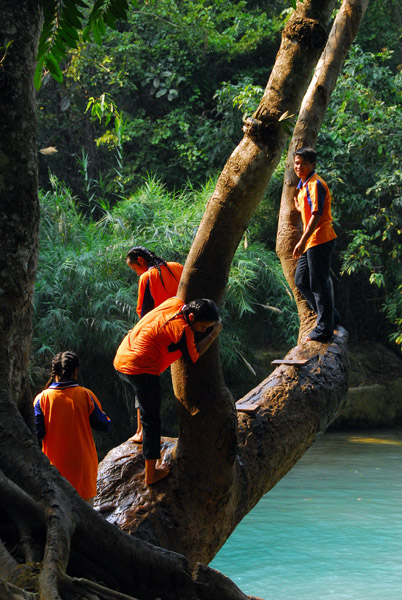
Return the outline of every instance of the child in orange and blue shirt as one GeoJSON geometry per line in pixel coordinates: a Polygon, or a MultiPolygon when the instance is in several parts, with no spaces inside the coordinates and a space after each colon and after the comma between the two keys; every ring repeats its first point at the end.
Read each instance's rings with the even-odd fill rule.
{"type": "Polygon", "coordinates": [[[316,326],[309,334],[305,341],[315,341],[326,342],[330,340],[333,334],[334,327],[339,321],[340,316],[333,302],[333,287],[330,275],[331,260],[335,247],[336,234],[332,226],[331,201],[331,194],[325,181],[315,172],[316,158],[315,149],[306,147],[294,152],[294,171],[300,178],[294,200],[296,209],[300,212],[303,223],[303,234],[293,250],[293,256],[298,259],[295,277],[295,284],[304,297],[312,310],[317,314],[316,326]]]}
{"type": "Polygon", "coordinates": [[[43,451],[50,461],[77,491],[82,498],[91,504],[96,492],[98,460],[91,428],[106,432],[110,431],[110,419],[102,410],[101,404],[93,392],[79,385],[76,380],[78,369],[78,357],[73,351],[67,351],[57,354],[52,360],[52,375],[46,387],[34,400],[34,411],[37,437],[42,446],[43,451]]]}

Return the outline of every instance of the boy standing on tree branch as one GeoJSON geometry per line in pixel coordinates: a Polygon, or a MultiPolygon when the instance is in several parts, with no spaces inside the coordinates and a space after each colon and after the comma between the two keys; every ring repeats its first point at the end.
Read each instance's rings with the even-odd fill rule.
{"type": "Polygon", "coordinates": [[[315,173],[316,153],[313,148],[305,147],[294,152],[294,168],[296,175],[300,178],[294,199],[295,207],[301,214],[303,225],[303,234],[293,250],[293,257],[298,259],[295,277],[295,284],[306,300],[310,307],[317,315],[316,325],[305,340],[325,342],[329,341],[333,334],[334,327],[339,321],[339,314],[334,306],[332,281],[330,276],[331,258],[336,244],[335,240],[336,236],[332,226],[331,201],[331,194],[325,181],[315,173]]]}

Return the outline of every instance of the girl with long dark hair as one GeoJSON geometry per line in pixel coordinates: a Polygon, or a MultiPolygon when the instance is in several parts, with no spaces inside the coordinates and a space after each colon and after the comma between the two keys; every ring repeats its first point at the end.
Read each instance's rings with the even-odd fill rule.
{"type": "Polygon", "coordinates": [[[162,303],[162,302],[176,294],[183,268],[182,264],[175,262],[167,262],[153,252],[141,246],[137,246],[130,249],[126,257],[127,264],[139,277],[137,308],[137,314],[141,318],[148,312],[162,303]]]}
{"type": "MultiPolygon", "coordinates": [[[[176,262],[167,262],[150,250],[141,246],[135,246],[128,251],[126,258],[126,263],[139,277],[137,305],[137,313],[140,318],[169,298],[176,295],[183,268],[183,266],[176,262]]],[[[135,404],[137,415],[137,431],[130,439],[137,443],[142,443],[143,436],[139,405],[136,399],[135,404]]]]}
{"type": "Polygon", "coordinates": [[[118,348],[114,361],[114,366],[119,377],[131,385],[139,402],[143,432],[143,453],[145,461],[145,483],[152,485],[169,474],[169,467],[163,464],[157,467],[157,461],[160,457],[160,437],[161,433],[160,412],[161,397],[160,374],[181,357],[193,364],[209,347],[218,336],[222,328],[218,307],[211,299],[197,299],[186,304],[180,298],[174,297],[167,300],[144,316],[126,336],[118,348]],[[197,333],[206,334],[200,341],[196,342],[195,336],[197,333]]]}

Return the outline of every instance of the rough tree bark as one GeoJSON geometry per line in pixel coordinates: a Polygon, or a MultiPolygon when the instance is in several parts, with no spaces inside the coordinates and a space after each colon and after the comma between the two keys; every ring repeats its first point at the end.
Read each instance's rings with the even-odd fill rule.
{"type": "Polygon", "coordinates": [[[338,13],[330,33],[326,47],[318,63],[312,80],[303,101],[289,148],[287,159],[278,225],[276,250],[281,262],[284,274],[296,300],[300,319],[299,341],[314,326],[316,317],[295,286],[294,278],[297,261],[293,259],[292,252],[300,236],[300,214],[295,210],[293,199],[295,187],[298,181],[293,168],[293,152],[298,148],[305,146],[315,147],[317,137],[338,77],[349,49],[357,33],[361,20],[365,13],[369,0],[344,0],[338,13]]]}
{"type": "Polygon", "coordinates": [[[37,262],[39,210],[37,195],[37,152],[35,139],[36,115],[35,96],[33,88],[33,77],[37,44],[41,24],[39,2],[24,3],[18,9],[17,19],[15,2],[3,0],[1,4],[0,35],[0,110],[2,117],[0,121],[0,222],[1,239],[0,268],[0,339],[2,351],[0,355],[0,381],[11,390],[13,399],[28,423],[33,424],[31,395],[29,388],[28,370],[32,322],[32,310],[33,288],[37,262]]]}
{"type": "MultiPolygon", "coordinates": [[[[170,549],[165,551],[126,534],[90,509],[42,455],[31,434],[30,399],[26,392],[33,282],[36,260],[38,216],[32,75],[40,18],[39,3],[32,0],[17,3],[3,0],[0,30],[3,46],[10,39],[15,39],[0,67],[1,107],[8,118],[2,121],[0,148],[2,207],[0,231],[5,246],[0,272],[0,287],[4,304],[2,338],[6,356],[0,359],[0,506],[9,519],[0,518],[0,580],[0,594],[25,598],[40,597],[48,600],[96,596],[100,598],[137,598],[245,600],[244,594],[226,578],[201,564],[191,573],[198,560],[210,560],[245,513],[286,472],[337,412],[346,384],[345,342],[340,334],[332,345],[294,349],[294,356],[305,355],[311,362],[301,369],[281,367],[249,395],[259,406],[253,415],[241,414],[238,433],[234,404],[222,381],[216,346],[193,370],[178,367],[174,381],[180,405],[180,443],[165,441],[167,459],[172,461],[172,475],[154,488],[145,489],[139,482],[131,496],[123,489],[109,501],[107,480],[99,484],[105,490],[98,507],[116,523],[118,512],[127,518],[123,528],[170,549]],[[173,551],[188,552],[189,561],[173,551]],[[8,548],[14,547],[19,565],[8,548]],[[136,510],[131,515],[128,509],[132,502],[136,510]]],[[[295,112],[326,36],[324,27],[335,2],[308,0],[299,4],[284,33],[281,48],[261,105],[247,129],[246,135],[232,155],[219,180],[186,265],[181,293],[187,298],[206,295],[221,300],[233,253],[278,161],[287,136],[277,121],[285,111],[295,112]]],[[[143,462],[126,443],[112,462],[122,480],[132,471],[135,481],[143,462]]],[[[108,460],[103,471],[107,476],[108,460]]]]}
{"type": "MultiPolygon", "coordinates": [[[[172,440],[165,442],[164,456],[171,464],[171,475],[152,491],[143,489],[139,474],[142,464],[138,449],[128,442],[111,452],[100,467],[98,508],[108,519],[127,531],[152,542],[185,554],[191,564],[210,561],[241,519],[256,503],[289,469],[336,415],[347,388],[346,334],[342,331],[333,344],[323,346],[315,344],[293,350],[291,356],[310,359],[307,365],[299,369],[282,367],[250,394],[248,399],[259,406],[252,416],[243,413],[238,419],[232,397],[224,385],[220,369],[217,343],[196,365],[189,367],[180,362],[173,366],[175,394],[179,401],[180,434],[177,444],[172,440]]],[[[326,38],[326,26],[334,3],[311,1],[297,4],[297,9],[284,32],[281,46],[263,98],[253,120],[246,124],[244,137],[225,165],[209,203],[187,260],[178,294],[185,299],[208,296],[220,301],[226,284],[232,257],[283,150],[287,136],[279,121],[283,114],[296,112],[326,38]]]]}
{"type": "Polygon", "coordinates": [[[138,598],[180,598],[192,600],[217,596],[231,600],[242,600],[246,598],[232,582],[207,567],[200,570],[199,581],[191,575],[186,559],[182,556],[157,548],[124,534],[108,523],[81,500],[72,488],[49,463],[34,440],[32,400],[29,390],[28,366],[32,323],[33,291],[38,249],[39,208],[37,188],[37,154],[35,128],[35,95],[32,83],[38,39],[41,26],[41,2],[33,0],[15,1],[1,0],[0,39],[0,197],[0,236],[2,247],[0,258],[1,337],[0,380],[0,598],[41,598],[45,600],[96,596],[100,598],[124,598],[105,587],[66,574],[67,564],[72,572],[94,579],[99,578],[108,585],[138,598]]]}

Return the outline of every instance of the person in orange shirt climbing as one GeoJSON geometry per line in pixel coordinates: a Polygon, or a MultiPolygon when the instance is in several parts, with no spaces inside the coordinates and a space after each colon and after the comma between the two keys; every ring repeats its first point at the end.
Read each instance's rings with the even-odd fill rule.
{"type": "MultiPolygon", "coordinates": [[[[182,264],[175,262],[167,262],[153,252],[141,246],[137,246],[130,249],[126,257],[126,263],[139,277],[137,307],[136,311],[140,319],[151,310],[161,304],[162,302],[176,294],[183,269],[182,264]]],[[[137,428],[136,432],[130,439],[135,442],[141,443],[143,435],[138,401],[136,400],[135,405],[137,412],[137,428]]]]}
{"type": "Polygon", "coordinates": [[[160,457],[160,437],[161,433],[160,412],[161,397],[160,374],[182,356],[187,362],[194,363],[210,346],[219,334],[222,328],[218,307],[211,299],[199,299],[186,303],[176,296],[167,300],[144,316],[125,337],[117,350],[113,364],[119,377],[131,385],[139,401],[143,433],[143,454],[145,461],[145,481],[147,485],[152,485],[169,474],[169,467],[163,464],[158,467],[157,462],[160,457]],[[195,337],[197,333],[207,334],[196,343],[195,337]]]}
{"type": "Polygon", "coordinates": [[[103,412],[100,402],[93,392],[79,385],[77,379],[79,360],[77,354],[72,351],[65,351],[53,356],[51,377],[43,391],[35,397],[34,402],[35,423],[37,436],[43,451],[50,461],[77,491],[82,498],[91,504],[96,494],[98,460],[91,427],[104,432],[109,432],[111,425],[109,417],[103,412]]]}

